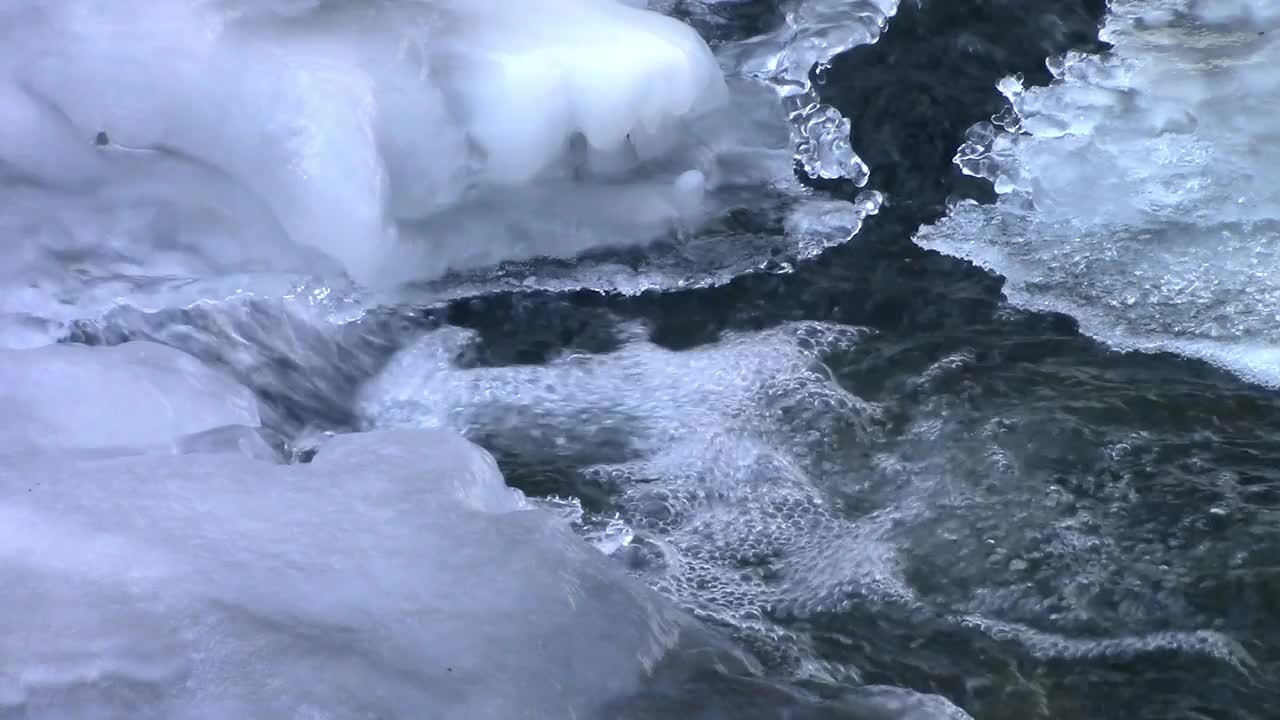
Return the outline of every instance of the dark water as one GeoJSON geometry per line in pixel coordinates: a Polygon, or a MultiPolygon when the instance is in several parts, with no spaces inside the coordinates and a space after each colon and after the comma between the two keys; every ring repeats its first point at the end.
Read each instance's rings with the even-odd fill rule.
{"type": "MultiPolygon", "coordinates": [[[[455,304],[447,320],[480,331],[485,363],[536,363],[564,347],[599,353],[613,348],[603,314],[647,319],[654,343],[683,349],[714,341],[725,331],[766,328],[785,321],[822,320],[880,331],[855,351],[826,359],[840,383],[859,397],[884,403],[890,418],[884,433],[865,446],[847,448],[850,467],[888,449],[913,460],[902,478],[857,478],[849,513],[872,512],[877,488],[944,475],[966,486],[895,529],[920,606],[870,604],[843,612],[790,621],[818,635],[829,631],[856,643],[832,642],[819,650],[863,669],[863,681],[940,693],[979,718],[1271,718],[1280,712],[1280,397],[1201,363],[1171,356],[1114,353],[1079,335],[1070,317],[1024,314],[1001,302],[1001,280],[957,260],[922,251],[908,241],[913,229],[943,214],[948,196],[987,198],[988,188],[956,171],[950,160],[967,127],[1002,108],[995,80],[1020,71],[1031,84],[1049,81],[1043,58],[1072,48],[1096,51],[1101,1],[1011,2],[971,0],[906,4],[880,42],[839,56],[825,76],[822,96],[854,121],[853,145],[873,169],[871,186],[884,192],[890,204],[854,241],[787,275],[743,277],[723,288],[623,299],[595,295],[490,297],[455,304]],[[1212,629],[1241,643],[1243,665],[1187,635],[1150,651],[1134,645],[1050,649],[994,638],[947,617],[976,606],[1035,629],[1084,640],[1212,629]],[[926,420],[941,426],[925,441],[911,431],[926,420]],[[929,373],[944,358],[963,358],[947,372],[929,373]]],[[[513,482],[535,492],[573,492],[599,503],[583,485],[553,486],[586,457],[550,473],[545,458],[524,464],[514,451],[504,464],[513,482]]],[[[828,185],[824,190],[849,195],[851,189],[828,185]]]]}
{"type": "MultiPolygon", "coordinates": [[[[417,330],[449,325],[475,331],[461,364],[476,369],[544,365],[568,350],[605,357],[627,345],[628,324],[642,320],[657,348],[693,352],[730,337],[804,321],[870,330],[859,342],[826,348],[820,357],[836,384],[879,410],[856,434],[828,417],[804,426],[820,436],[806,470],[828,494],[840,522],[870,528],[896,551],[900,587],[852,589],[837,607],[767,607],[769,625],[803,633],[817,659],[859,670],[861,683],[938,693],[981,719],[1262,719],[1280,717],[1280,396],[1197,361],[1169,355],[1118,354],[1079,334],[1071,317],[1022,312],[1002,301],[1001,278],[912,244],[913,229],[942,215],[949,197],[990,198],[990,189],[958,172],[950,161],[967,128],[1001,109],[995,80],[1020,71],[1030,83],[1047,83],[1044,57],[1072,48],[1096,51],[1102,0],[930,0],[906,3],[879,43],[845,53],[823,74],[822,96],[854,121],[853,142],[889,203],[852,242],[784,274],[757,273],[716,288],[623,297],[592,292],[499,294],[459,300],[443,308],[390,310],[352,327],[341,344],[313,339],[306,327],[280,328],[276,318],[246,319],[231,335],[251,346],[258,335],[289,336],[297,349],[246,371],[283,439],[304,427],[343,431],[360,426],[355,391],[417,330]]],[[[768,681],[717,674],[667,677],[648,696],[618,710],[619,717],[895,717],[859,710],[852,683],[802,680],[787,652],[772,653],[766,638],[739,635],[766,663],[768,681]],[[843,706],[821,704],[821,698],[844,698],[843,706]]],[[[644,536],[669,531],[626,491],[600,481],[591,468],[618,461],[617,450],[596,433],[551,449],[517,423],[490,423],[473,436],[496,453],[509,482],[536,496],[575,496],[595,515],[619,514],[644,536]]],[[[126,322],[130,335],[154,337],[230,363],[225,322],[196,310],[126,322]]],[[[774,22],[774,4],[750,1],[697,20],[708,34],[747,35],[774,22]]],[[[742,210],[722,223],[757,233],[776,219],[742,210]]],[[[113,343],[124,335],[88,325],[77,339],[113,343]]],[[[854,188],[824,183],[819,190],[852,198],[854,188]]],[[[630,558],[643,577],[645,558],[630,558]]]]}

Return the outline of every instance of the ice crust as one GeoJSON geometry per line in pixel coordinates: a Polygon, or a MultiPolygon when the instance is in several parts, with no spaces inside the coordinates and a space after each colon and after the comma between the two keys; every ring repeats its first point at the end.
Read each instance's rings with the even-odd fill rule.
{"type": "Polygon", "coordinates": [[[918,233],[921,245],[965,258],[1006,276],[1009,299],[1026,307],[1064,312],[1078,318],[1083,330],[1121,349],[1177,352],[1211,361],[1262,384],[1280,385],[1280,254],[1280,173],[1280,149],[1272,105],[1279,94],[1280,12],[1273,3],[1238,0],[1160,3],[1128,0],[1113,3],[1103,36],[1115,49],[1097,57],[1074,53],[1048,61],[1057,80],[1048,88],[1025,88],[1013,77],[999,85],[1010,101],[1010,111],[972,129],[956,160],[967,173],[991,179],[1002,198],[994,207],[962,202],[945,221],[918,233]]]}
{"type": "Polygon", "coordinates": [[[239,455],[143,456],[98,460],[40,457],[0,462],[0,678],[0,717],[160,719],[419,717],[474,719],[593,717],[604,704],[633,692],[669,648],[689,637],[681,616],[650,591],[628,580],[552,515],[529,508],[518,492],[508,489],[489,454],[446,431],[395,431],[334,438],[309,465],[271,465],[239,455]]]}

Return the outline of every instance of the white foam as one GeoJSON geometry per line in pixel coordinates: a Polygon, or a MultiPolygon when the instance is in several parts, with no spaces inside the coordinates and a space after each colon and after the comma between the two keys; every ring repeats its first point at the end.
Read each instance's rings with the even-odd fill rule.
{"type": "Polygon", "coordinates": [[[585,446],[618,459],[588,468],[589,479],[616,493],[624,516],[663,548],[661,560],[651,557],[646,579],[703,617],[733,628],[755,648],[798,674],[821,678],[848,677],[852,671],[813,660],[806,637],[783,630],[765,616],[792,617],[837,610],[853,594],[865,593],[881,603],[911,596],[894,568],[894,551],[879,541],[882,523],[852,523],[836,513],[815,477],[839,437],[868,431],[879,411],[834,384],[821,362],[826,353],[851,347],[865,333],[859,329],[801,323],[766,333],[729,336],[719,345],[682,352],[667,351],[637,339],[608,356],[569,356],[540,367],[458,368],[452,360],[468,343],[468,333],[449,328],[430,333],[396,357],[363,392],[363,415],[372,427],[448,427],[481,437],[574,452],[585,446]]]}
{"type": "Polygon", "coordinates": [[[595,717],[603,705],[633,692],[670,646],[685,638],[684,621],[654,594],[630,581],[548,514],[527,508],[519,494],[507,489],[489,455],[446,432],[394,432],[334,438],[310,465],[274,466],[232,454],[186,458],[143,456],[90,462],[48,458],[0,463],[0,713],[32,718],[161,718],[296,717],[325,718],[430,716],[440,718],[595,717]]]}
{"type": "MultiPolygon", "coordinates": [[[[1052,449],[1027,442],[1041,424],[1062,422],[1055,398],[1028,406],[1022,397],[975,409],[968,396],[924,391],[899,414],[854,395],[839,382],[857,367],[866,330],[824,324],[802,323],[759,332],[727,333],[718,343],[678,352],[657,347],[637,334],[612,353],[563,356],[540,366],[465,367],[471,334],[452,327],[430,332],[393,359],[363,391],[362,412],[370,427],[449,427],[482,440],[518,467],[553,465],[592,495],[607,494],[611,514],[584,519],[580,506],[571,513],[584,533],[700,618],[728,628],[769,666],[797,677],[856,683],[862,670],[834,652],[818,652],[810,628],[835,641],[851,619],[871,616],[914,637],[927,627],[980,635],[1042,660],[1127,659],[1167,652],[1208,657],[1243,670],[1250,658],[1227,634],[1171,623],[1168,607],[1180,607],[1208,565],[1184,562],[1174,546],[1133,548],[1150,528],[1134,528],[1105,501],[1065,513],[1055,479],[1034,469],[1052,449]],[[1134,552],[1150,553],[1146,565],[1134,566],[1134,552]],[[1162,585],[1131,582],[1135,572],[1162,585]]],[[[963,377],[975,362],[971,353],[943,357],[913,381],[917,387],[963,377]]],[[[861,647],[862,638],[843,637],[851,647],[861,647]]]]}
{"type": "Polygon", "coordinates": [[[345,272],[380,291],[414,280],[413,302],[433,302],[467,293],[516,288],[597,289],[624,292],[715,284],[764,268],[774,272],[851,237],[880,200],[871,195],[823,217],[851,220],[806,227],[782,240],[715,225],[732,207],[775,208],[778,215],[810,216],[808,193],[793,179],[796,149],[814,175],[858,177],[845,123],[817,101],[778,107],[776,97],[849,44],[874,40],[894,5],[880,1],[798,3],[785,27],[761,39],[718,46],[716,58],[689,27],[630,2],[611,0],[540,0],[524,3],[400,0],[363,5],[322,0],[193,0],[153,9],[147,2],[25,1],[7,4],[0,38],[0,174],[0,237],[18,250],[0,272],[0,347],[34,347],[64,336],[74,320],[96,318],[120,304],[159,309],[244,295],[280,297],[303,285],[351,291],[345,272]],[[640,245],[664,241],[639,267],[598,252],[569,270],[560,260],[603,248],[640,245]]]}
{"type": "Polygon", "coordinates": [[[1026,307],[1064,312],[1079,319],[1083,330],[1123,349],[1178,352],[1210,360],[1263,384],[1280,385],[1275,348],[1280,347],[1279,227],[1274,219],[1280,206],[1280,160],[1270,99],[1280,92],[1274,67],[1280,59],[1280,44],[1273,31],[1280,19],[1269,4],[1238,1],[1158,3],[1130,0],[1113,3],[1104,35],[1116,48],[1098,57],[1074,53],[1049,61],[1057,80],[1048,88],[1025,88],[1014,78],[1000,84],[1015,113],[999,120],[1007,129],[984,124],[975,128],[956,158],[966,172],[991,179],[1003,198],[992,208],[963,202],[940,224],[922,230],[917,239],[922,245],[965,258],[1006,275],[1009,299],[1026,307]]]}

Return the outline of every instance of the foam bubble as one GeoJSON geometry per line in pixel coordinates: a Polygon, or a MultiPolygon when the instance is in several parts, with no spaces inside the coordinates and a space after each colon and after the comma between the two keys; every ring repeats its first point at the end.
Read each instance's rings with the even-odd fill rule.
{"type": "MultiPolygon", "coordinates": [[[[811,474],[838,433],[863,434],[876,424],[877,409],[832,384],[821,357],[857,342],[864,330],[804,323],[758,337],[733,336],[718,346],[674,353],[637,340],[608,356],[567,357],[543,367],[455,368],[453,360],[469,341],[467,333],[449,328],[434,332],[397,356],[364,391],[363,416],[374,426],[453,427],[515,452],[539,452],[524,443],[545,447],[544,453],[575,453],[585,446],[618,459],[586,468],[586,480],[616,493],[623,520],[649,540],[631,550],[640,555],[656,550],[647,579],[704,617],[741,630],[744,637],[771,638],[752,647],[797,664],[809,658],[802,639],[787,640],[788,634],[766,618],[770,615],[793,616],[838,608],[849,592],[902,593],[892,567],[893,550],[878,543],[875,529],[855,527],[839,516],[811,474]],[[778,426],[810,424],[806,432],[789,434],[778,426]]],[[[839,672],[815,662],[811,671],[818,676],[839,672]]]]}
{"type": "MultiPolygon", "coordinates": [[[[485,443],[515,468],[536,466],[604,506],[600,515],[574,516],[580,529],[599,543],[611,521],[625,525],[626,543],[606,545],[614,557],[703,620],[728,628],[769,667],[801,678],[856,682],[864,668],[882,661],[873,650],[855,660],[818,649],[815,636],[860,647],[859,619],[870,616],[876,628],[901,624],[905,638],[936,630],[964,635],[979,644],[997,642],[1040,662],[1135,658],[1158,653],[1197,656],[1247,669],[1249,658],[1230,636],[1209,629],[1187,603],[1200,571],[1159,540],[1171,530],[1128,522],[1114,510],[1129,501],[1122,480],[1101,497],[1066,504],[1054,477],[1034,469],[1064,451],[1061,429],[1045,433],[1043,424],[1061,420],[1054,400],[1050,419],[1015,396],[1002,405],[975,407],[966,394],[923,392],[915,401],[868,402],[842,386],[863,346],[877,341],[864,329],[803,322],[763,332],[727,334],[716,344],[678,352],[660,348],[637,333],[615,352],[559,357],[542,366],[469,366],[470,332],[448,327],[429,332],[394,358],[362,391],[361,413],[368,426],[449,427],[485,443]]],[[[915,390],[943,385],[967,374],[974,356],[964,351],[943,357],[912,380],[915,390]]],[[[915,651],[894,645],[883,653],[911,656],[915,651]]],[[[1113,467],[1078,469],[1090,478],[1113,467]]]]}

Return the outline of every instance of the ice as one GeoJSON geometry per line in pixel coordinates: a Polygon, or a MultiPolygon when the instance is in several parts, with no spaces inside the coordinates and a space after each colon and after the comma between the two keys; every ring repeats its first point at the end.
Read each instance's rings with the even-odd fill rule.
{"type": "Polygon", "coordinates": [[[122,452],[171,447],[183,437],[230,426],[256,427],[260,423],[257,401],[250,391],[183,352],[150,342],[132,342],[109,348],[62,344],[27,350],[0,350],[0,404],[5,410],[5,424],[0,446],[0,456],[62,450],[90,450],[122,452]]]}
{"type": "MultiPolygon", "coordinates": [[[[877,213],[883,198],[871,191],[850,202],[815,198],[793,178],[796,161],[810,178],[847,178],[861,187],[870,171],[853,151],[848,120],[819,98],[821,74],[830,60],[850,47],[875,42],[897,8],[897,0],[797,0],[783,4],[782,23],[761,36],[744,39],[722,39],[712,44],[729,84],[728,109],[705,116],[715,132],[694,129],[704,139],[703,164],[661,184],[636,185],[630,198],[616,197],[629,211],[612,208],[608,197],[592,197],[585,203],[551,189],[514,199],[504,195],[494,204],[466,206],[437,219],[450,228],[448,258],[467,258],[452,267],[498,267],[435,290],[451,296],[495,290],[566,290],[587,287],[632,295],[649,290],[715,285],[756,270],[783,271],[855,236],[867,216],[877,213]],[[695,232],[684,232],[636,265],[631,255],[620,263],[607,258],[579,257],[573,265],[512,263],[538,254],[525,247],[494,246],[481,241],[513,222],[510,216],[531,217],[535,208],[555,208],[547,214],[564,256],[611,243],[635,245],[675,218],[695,232]],[[760,208],[763,204],[776,207],[775,214],[786,217],[787,235],[726,233],[696,221],[731,208],[760,208]],[[701,188],[689,180],[701,176],[705,182],[701,188]],[[692,200],[702,198],[701,216],[692,200]]],[[[734,5],[742,0],[653,0],[648,7],[689,17],[700,29],[732,24],[717,14],[721,6],[734,5]]],[[[415,267],[431,261],[420,257],[406,265],[415,267]]]]}
{"type": "Polygon", "coordinates": [[[426,303],[497,289],[597,289],[629,293],[723,283],[745,272],[777,271],[851,237],[880,200],[869,195],[836,214],[823,199],[815,206],[793,175],[796,156],[814,176],[859,178],[866,173],[849,145],[847,122],[816,100],[808,72],[851,44],[873,41],[895,5],[887,0],[790,3],[785,25],[761,38],[715,44],[715,55],[691,28],[652,9],[697,15],[700,3],[620,2],[613,0],[536,0],[520,3],[407,0],[349,3],[326,0],[186,0],[174,3],[23,0],[5,5],[0,38],[0,238],[13,253],[0,272],[0,347],[34,347],[65,337],[73,322],[100,318],[121,304],[156,310],[230,298],[288,296],[297,288],[323,286],[348,295],[354,290],[390,293],[411,282],[413,291],[380,299],[426,303]],[[742,231],[724,218],[743,206],[795,217],[847,215],[851,221],[779,237],[742,231]],[[650,246],[641,264],[612,248],[650,246]]]}
{"type": "Polygon", "coordinates": [[[5,202],[0,205],[0,242],[4,243],[6,261],[0,268],[0,347],[34,347],[60,338],[73,320],[96,317],[123,302],[143,307],[181,306],[202,300],[218,300],[244,292],[246,286],[279,297],[299,283],[294,272],[321,271],[329,266],[314,252],[301,251],[276,233],[274,222],[254,198],[227,181],[176,161],[148,169],[133,156],[118,156],[127,162],[117,182],[105,187],[64,192],[29,183],[5,184],[0,163],[0,186],[4,186],[5,202]]]}
{"type": "MultiPolygon", "coordinates": [[[[453,266],[475,268],[474,272],[447,276],[438,282],[414,284],[414,302],[504,291],[594,289],[625,294],[719,285],[750,272],[785,270],[793,262],[813,258],[823,250],[848,241],[860,229],[865,218],[878,212],[883,198],[871,190],[851,202],[816,196],[796,180],[789,124],[773,90],[758,81],[731,75],[729,105],[704,120],[715,125],[716,144],[702,165],[661,183],[631,183],[625,193],[616,188],[584,190],[577,196],[563,195],[553,182],[523,193],[464,204],[433,219],[443,236],[433,247],[446,249],[439,256],[452,259],[453,266]],[[532,259],[539,248],[534,244],[496,245],[486,241],[516,222],[554,237],[565,255],[611,244],[636,245],[678,217],[682,230],[640,253],[585,253],[568,262],[532,259]],[[786,235],[764,228],[754,231],[728,219],[735,208],[785,219],[786,235]]],[[[429,266],[433,259],[424,257],[405,263],[410,268],[429,266]]],[[[721,59],[732,50],[720,45],[721,59]]]]}
{"type": "Polygon", "coordinates": [[[529,508],[518,492],[507,489],[490,455],[447,431],[401,431],[337,437],[324,446],[310,465],[265,464],[233,453],[192,457],[142,456],[91,461],[42,458],[0,464],[0,715],[39,718],[220,719],[234,717],[351,718],[358,717],[509,718],[594,717],[602,705],[634,691],[670,648],[698,636],[685,620],[651,592],[627,579],[550,514],[529,508]]]}
{"type": "MultiPolygon", "coordinates": [[[[671,18],[610,0],[535,0],[520,3],[450,0],[353,3],[328,2],[251,4],[210,0],[155,4],[63,0],[49,4],[22,2],[0,32],[0,110],[7,121],[0,137],[0,167],[15,179],[62,196],[125,197],[159,203],[189,223],[194,185],[224,186],[244,197],[205,201],[243,245],[245,234],[279,234],[332,256],[364,283],[378,280],[404,244],[430,244],[434,237],[402,231],[401,225],[426,219],[469,198],[508,193],[532,181],[631,173],[668,186],[677,199],[689,196],[681,174],[698,168],[687,147],[701,142],[687,124],[723,104],[726,90],[717,61],[695,32],[671,18]],[[684,159],[669,170],[644,170],[679,147],[684,159]]],[[[490,244],[510,244],[522,234],[509,228],[490,244]]],[[[554,237],[539,236],[541,253],[557,254],[554,237]]],[[[563,183],[566,194],[604,183],[563,183]]]]}
{"type": "Polygon", "coordinates": [[[1000,83],[1014,113],[974,128],[956,159],[966,172],[991,179],[1002,198],[993,208],[960,203],[946,220],[918,234],[921,245],[965,258],[1006,275],[1009,299],[1026,307],[1064,312],[1078,318],[1083,330],[1121,349],[1175,352],[1202,358],[1270,386],[1280,384],[1280,275],[1280,226],[1275,219],[1280,208],[1280,148],[1272,106],[1280,88],[1274,67],[1280,60],[1280,14],[1272,3],[1237,0],[1167,3],[1113,2],[1104,35],[1115,50],[1095,57],[1074,53],[1048,61],[1057,80],[1048,88],[1024,88],[1015,77],[1000,83]]]}
{"type": "Polygon", "coordinates": [[[870,170],[852,149],[850,122],[833,107],[821,102],[818,88],[811,80],[811,72],[820,75],[835,56],[854,47],[875,42],[898,7],[898,0],[791,0],[785,4],[784,24],[767,35],[741,43],[725,52],[735,71],[765,82],[782,97],[790,122],[798,161],[806,173],[813,178],[845,178],[860,186],[867,182],[870,170]]]}
{"type": "Polygon", "coordinates": [[[669,141],[669,124],[722,102],[726,87],[708,47],[693,30],[669,18],[604,0],[545,0],[515,4],[493,0],[472,3],[460,3],[470,31],[447,51],[460,66],[458,79],[447,81],[448,88],[464,96],[462,112],[469,119],[472,137],[482,145],[491,165],[488,173],[501,180],[527,180],[544,168],[571,134],[581,132],[591,150],[609,152],[630,142],[642,160],[669,141]],[[548,17],[565,19],[549,23],[548,17]]]}

